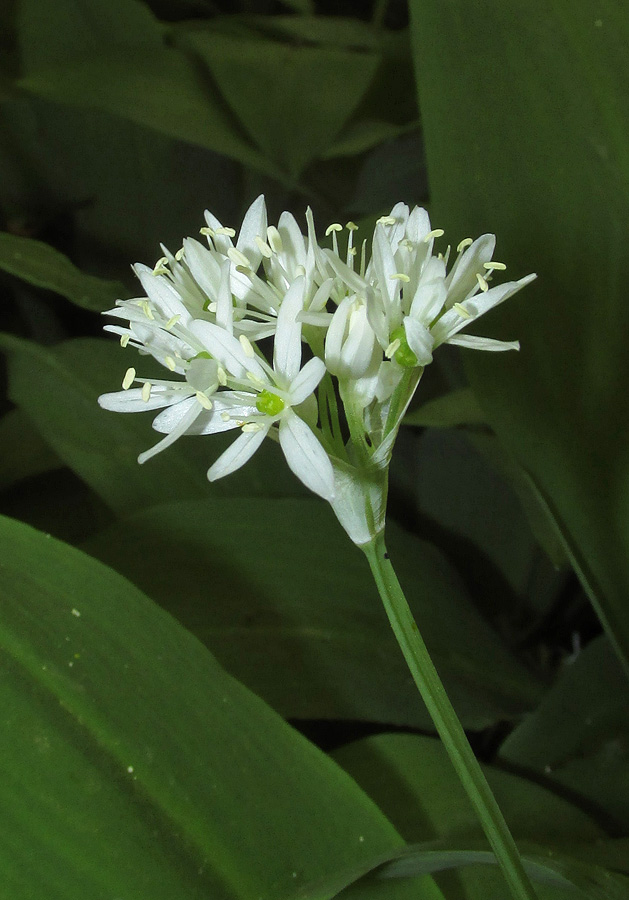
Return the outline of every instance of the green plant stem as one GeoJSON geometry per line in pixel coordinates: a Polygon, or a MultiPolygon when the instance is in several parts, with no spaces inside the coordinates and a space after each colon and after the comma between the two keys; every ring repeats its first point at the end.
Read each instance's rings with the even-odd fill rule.
{"type": "Polygon", "coordinates": [[[392,627],[412,675],[461,782],[474,808],[514,897],[520,900],[536,900],[536,895],[523,867],[517,847],[454,710],[420,633],[388,556],[383,533],[379,533],[370,543],[361,547],[366,555],[392,627]]]}

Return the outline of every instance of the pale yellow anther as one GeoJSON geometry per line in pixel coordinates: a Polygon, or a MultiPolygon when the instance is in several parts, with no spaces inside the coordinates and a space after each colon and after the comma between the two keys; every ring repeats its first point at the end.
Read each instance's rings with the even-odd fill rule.
{"type": "Polygon", "coordinates": [[[485,279],[481,274],[477,273],[476,276],[480,289],[484,292],[488,291],[489,287],[488,283],[485,279]]]}
{"type": "Polygon", "coordinates": [[[169,319],[164,326],[166,330],[170,330],[180,319],[180,315],[176,314],[169,319]]]}
{"type": "Polygon", "coordinates": [[[145,382],[142,387],[141,391],[141,395],[142,399],[147,404],[151,395],[152,384],[149,382],[145,382]]]}
{"type": "Polygon", "coordinates": [[[357,252],[357,248],[355,247],[352,247],[348,248],[348,254],[352,256],[356,256],[357,252]]]}
{"type": "Polygon", "coordinates": [[[254,385],[257,386],[265,385],[266,382],[260,377],[256,374],[250,371],[247,371],[246,374],[247,379],[254,385]]]}
{"type": "Polygon", "coordinates": [[[208,226],[205,226],[200,229],[200,234],[201,234],[205,236],[214,237],[215,233],[214,229],[208,226]]]}
{"type": "Polygon", "coordinates": [[[128,390],[131,386],[136,376],[136,371],[134,367],[129,367],[126,372],[122,382],[122,386],[123,390],[128,390]]]}
{"type": "Polygon", "coordinates": [[[434,229],[427,233],[423,239],[424,242],[427,243],[432,239],[442,237],[445,233],[444,229],[434,229]]]}
{"type": "Polygon", "coordinates": [[[261,430],[263,426],[258,423],[246,423],[242,425],[242,433],[250,433],[257,432],[261,430]]]}
{"type": "Polygon", "coordinates": [[[466,248],[473,244],[473,239],[468,237],[460,241],[457,247],[457,252],[460,253],[466,248]]]}
{"type": "Polygon", "coordinates": [[[221,420],[226,423],[231,420],[231,416],[226,412],[222,412],[220,415],[221,420]]]}
{"type": "Polygon", "coordinates": [[[154,315],[148,300],[143,300],[141,306],[147,318],[154,321],[154,315]]]}
{"type": "Polygon", "coordinates": [[[221,386],[226,386],[227,382],[227,377],[225,369],[219,366],[217,369],[217,380],[221,386]]]}
{"type": "Polygon", "coordinates": [[[209,303],[207,308],[209,312],[216,313],[217,311],[217,303],[218,302],[214,301],[209,303]]]}
{"type": "Polygon", "coordinates": [[[181,261],[185,254],[185,249],[182,247],[176,252],[175,257],[176,261],[181,261]]]}
{"type": "Polygon", "coordinates": [[[281,253],[283,249],[283,243],[278,229],[274,226],[269,226],[267,229],[267,241],[274,252],[281,253]]]}
{"type": "Polygon", "coordinates": [[[358,225],[352,221],[348,221],[350,222],[347,222],[345,227],[350,231],[354,231],[358,230],[358,225]]]}
{"type": "Polygon", "coordinates": [[[395,273],[390,276],[390,280],[397,280],[406,283],[410,283],[410,278],[407,274],[403,273],[395,273]]]}
{"type": "Polygon", "coordinates": [[[168,259],[166,256],[162,256],[156,263],[153,270],[153,274],[157,274],[161,273],[165,271],[164,267],[168,265],[168,259]]]}
{"type": "Polygon", "coordinates": [[[272,258],[273,252],[271,248],[267,242],[263,240],[260,236],[256,235],[255,242],[262,255],[266,258],[272,258]]]}
{"type": "Polygon", "coordinates": [[[305,268],[301,265],[297,265],[295,268],[295,276],[298,277],[305,276],[306,272],[305,268]]]}
{"type": "Polygon", "coordinates": [[[211,410],[213,405],[210,399],[203,392],[197,391],[195,395],[196,399],[201,405],[201,406],[207,410],[211,410]]]}
{"type": "Polygon", "coordinates": [[[405,249],[409,250],[413,250],[415,246],[415,245],[410,239],[406,238],[400,242],[400,245],[404,247],[405,249]]]}
{"type": "Polygon", "coordinates": [[[239,337],[239,341],[246,356],[250,358],[254,358],[255,354],[254,350],[248,338],[243,333],[239,337]]]}
{"type": "Polygon", "coordinates": [[[493,270],[502,271],[506,270],[506,264],[499,262],[495,261],[491,261],[483,264],[483,266],[486,270],[491,271],[493,270]]]}
{"type": "Polygon", "coordinates": [[[125,348],[128,344],[130,339],[130,333],[126,333],[121,335],[120,339],[120,343],[121,347],[125,348]]]}
{"type": "Polygon", "coordinates": [[[343,230],[343,226],[339,223],[331,223],[327,228],[325,232],[326,237],[335,232],[340,232],[343,230]]]}
{"type": "Polygon", "coordinates": [[[385,225],[395,225],[396,221],[395,217],[389,216],[388,214],[377,219],[376,224],[385,225]]]}
{"type": "Polygon", "coordinates": [[[233,247],[229,247],[227,251],[227,255],[231,261],[235,263],[236,265],[245,267],[248,270],[251,266],[250,262],[244,253],[233,247]]]}
{"type": "Polygon", "coordinates": [[[385,351],[385,356],[390,359],[394,355],[401,345],[400,339],[398,338],[389,344],[385,351]]]}
{"type": "Polygon", "coordinates": [[[176,361],[170,356],[166,356],[165,359],[165,363],[169,370],[171,371],[175,371],[176,367],[176,361]]]}
{"type": "Polygon", "coordinates": [[[472,314],[464,307],[459,303],[455,303],[452,308],[463,318],[467,319],[472,318],[472,314]]]}
{"type": "Polygon", "coordinates": [[[218,227],[214,233],[218,235],[224,235],[229,237],[233,237],[236,235],[236,231],[230,227],[218,227]]]}

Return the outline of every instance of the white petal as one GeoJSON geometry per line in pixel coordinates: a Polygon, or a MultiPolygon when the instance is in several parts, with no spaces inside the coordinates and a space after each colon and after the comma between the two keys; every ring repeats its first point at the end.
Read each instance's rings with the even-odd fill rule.
{"type": "Polygon", "coordinates": [[[162,388],[154,386],[147,402],[142,399],[142,388],[132,388],[128,390],[103,394],[98,399],[99,405],[104,409],[119,412],[125,412],[132,413],[153,410],[177,404],[188,396],[191,392],[185,390],[186,384],[182,383],[182,390],[162,388]]]}
{"type": "Polygon", "coordinates": [[[196,240],[191,238],[186,238],[183,243],[186,261],[189,267],[191,275],[207,299],[212,302],[216,301],[221,275],[219,262],[211,251],[196,240]]]}
{"type": "Polygon", "coordinates": [[[432,334],[426,327],[416,320],[410,317],[406,317],[404,321],[405,332],[408,344],[410,348],[417,358],[419,366],[426,366],[432,362],[432,352],[434,341],[432,334]]]}
{"type": "Polygon", "coordinates": [[[277,325],[274,347],[274,370],[290,383],[295,377],[300,369],[301,357],[301,322],[297,319],[298,315],[303,309],[305,285],[305,277],[299,277],[293,282],[285,296],[278,314],[277,325]]]}
{"type": "Polygon", "coordinates": [[[352,312],[350,316],[348,336],[343,345],[341,353],[342,366],[345,373],[354,378],[361,378],[367,374],[381,356],[381,350],[376,354],[375,349],[377,345],[376,337],[368,322],[366,309],[363,304],[359,309],[352,312]]]}
{"type": "Polygon", "coordinates": [[[478,288],[477,273],[482,275],[487,274],[483,264],[490,261],[495,248],[496,239],[494,234],[484,234],[478,238],[458,256],[448,276],[446,283],[448,290],[448,305],[449,309],[454,303],[463,301],[471,291],[478,288]]]}
{"type": "Polygon", "coordinates": [[[233,334],[233,313],[234,309],[230,282],[231,262],[226,258],[221,264],[220,269],[220,282],[217,299],[216,320],[216,324],[233,334]]]}
{"type": "Polygon", "coordinates": [[[317,494],[330,502],[334,499],[334,472],[328,456],[320,443],[306,423],[302,420],[290,409],[280,422],[279,436],[281,446],[289,466],[294,473],[305,485],[317,494]]]}
{"type": "Polygon", "coordinates": [[[462,306],[471,314],[469,318],[461,317],[455,309],[449,309],[435,325],[432,330],[435,341],[435,346],[444,342],[491,309],[516,293],[536,278],[536,274],[531,274],[515,282],[509,282],[495,287],[484,293],[480,293],[465,302],[462,306]]]}
{"type": "Polygon", "coordinates": [[[314,357],[307,362],[294,379],[291,384],[289,393],[291,405],[298,405],[304,402],[308,396],[312,394],[325,374],[326,368],[324,361],[317,357],[314,357]]]}
{"type": "Polygon", "coordinates": [[[282,263],[289,276],[293,277],[297,266],[299,265],[306,268],[306,248],[303,235],[293,215],[288,212],[283,212],[278,222],[278,228],[283,246],[283,250],[279,255],[282,263]]]}
{"type": "Polygon", "coordinates": [[[435,317],[441,310],[446,300],[447,290],[445,284],[445,266],[444,261],[432,256],[426,264],[423,271],[410,307],[410,315],[427,326],[432,322],[435,317]]]}
{"type": "Polygon", "coordinates": [[[214,481],[235,471],[244,465],[253,455],[262,443],[268,432],[270,425],[257,431],[242,433],[216,461],[208,471],[207,476],[210,481],[214,481]]]}
{"type": "Polygon", "coordinates": [[[471,349],[499,352],[501,351],[516,350],[520,350],[520,345],[519,341],[508,342],[504,341],[472,335],[463,334],[457,335],[448,340],[447,343],[471,349]]]}
{"type": "Polygon", "coordinates": [[[138,276],[151,302],[166,320],[174,316],[178,316],[183,325],[187,324],[191,317],[174,287],[164,276],[155,276],[149,268],[141,264],[135,264],[134,270],[138,276]]]}
{"type": "MultiPolygon", "coordinates": [[[[357,294],[362,297],[366,297],[370,289],[369,285],[362,277],[343,262],[333,251],[327,249],[323,251],[324,257],[334,272],[349,289],[352,292],[357,294]]],[[[326,271],[326,278],[328,273],[326,271]]]]}
{"type": "Polygon", "coordinates": [[[256,236],[265,240],[267,229],[267,213],[264,195],[260,195],[251,205],[244,217],[237,241],[236,248],[249,259],[253,272],[258,269],[261,259],[261,252],[255,240],[256,236]]]}
{"type": "Polygon", "coordinates": [[[339,375],[341,362],[341,353],[349,316],[354,300],[354,296],[343,299],[333,314],[325,339],[325,357],[327,365],[331,373],[339,375]]]}
{"type": "Polygon", "coordinates": [[[431,226],[429,216],[425,209],[416,206],[409,215],[406,230],[406,238],[417,244],[430,232],[431,226]]]}
{"type": "Polygon", "coordinates": [[[375,269],[388,320],[390,322],[394,319],[395,307],[398,303],[399,289],[399,281],[391,277],[396,274],[395,262],[390,245],[386,238],[382,225],[376,225],[374,233],[372,262],[375,269]]]}
{"type": "MultiPolygon", "coordinates": [[[[222,234],[215,234],[211,239],[213,244],[217,251],[223,255],[227,255],[227,250],[233,246],[232,240],[228,235],[222,234]]],[[[207,225],[214,231],[223,227],[220,221],[207,209],[204,214],[207,225]]]]}
{"type": "Polygon", "coordinates": [[[236,378],[245,378],[248,371],[260,377],[264,378],[264,371],[255,358],[247,356],[239,340],[216,324],[200,320],[196,320],[190,324],[190,330],[199,340],[210,354],[228,371],[236,378]]]}
{"type": "Polygon", "coordinates": [[[156,416],[152,424],[153,429],[163,434],[170,434],[174,429],[178,427],[182,419],[187,415],[190,410],[195,409],[199,406],[199,412],[203,409],[194,396],[185,397],[178,403],[171,405],[156,416]]]}
{"type": "MultiPolygon", "coordinates": [[[[190,401],[184,401],[176,406],[181,407],[185,404],[188,408],[187,413],[181,417],[179,421],[168,434],[153,447],[138,456],[138,462],[142,464],[175,442],[181,436],[185,433],[202,411],[203,407],[194,398],[190,401]]],[[[162,413],[158,418],[164,414],[162,413]]]]}

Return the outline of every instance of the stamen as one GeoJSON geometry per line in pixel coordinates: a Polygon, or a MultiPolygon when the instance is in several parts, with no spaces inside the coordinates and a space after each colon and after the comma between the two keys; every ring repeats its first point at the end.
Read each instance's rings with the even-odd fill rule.
{"type": "Polygon", "coordinates": [[[442,237],[445,233],[444,229],[434,229],[427,233],[423,239],[424,242],[427,243],[432,239],[442,237]]]}
{"type": "Polygon", "coordinates": [[[164,327],[166,330],[170,330],[180,319],[180,314],[175,314],[177,315],[172,316],[166,323],[164,327]]]}
{"type": "Polygon", "coordinates": [[[255,242],[259,249],[262,255],[266,258],[271,258],[273,253],[272,249],[267,242],[263,240],[260,236],[256,235],[255,238],[255,242]]]}
{"type": "Polygon", "coordinates": [[[214,233],[218,235],[225,235],[229,237],[233,237],[236,235],[236,231],[230,227],[218,227],[214,233]]]}
{"type": "Polygon", "coordinates": [[[185,254],[185,249],[182,247],[176,252],[175,257],[176,261],[181,261],[185,254]]]}
{"type": "Polygon", "coordinates": [[[468,237],[460,241],[457,247],[457,252],[459,253],[469,246],[473,245],[473,239],[468,237]]]}
{"type": "Polygon", "coordinates": [[[354,257],[356,256],[357,252],[357,248],[355,247],[350,247],[349,246],[348,251],[349,256],[354,257]]]}
{"type": "Polygon", "coordinates": [[[358,230],[358,225],[352,221],[348,221],[345,226],[350,232],[358,230]]]}
{"type": "Polygon", "coordinates": [[[269,226],[267,229],[267,241],[274,252],[281,253],[283,249],[283,243],[278,229],[274,226],[269,226]]]}
{"type": "Polygon", "coordinates": [[[343,226],[338,223],[331,223],[326,230],[325,235],[327,237],[334,232],[339,232],[343,230],[343,226]]]}
{"type": "Polygon", "coordinates": [[[221,420],[226,423],[231,420],[231,416],[226,412],[222,412],[220,415],[221,420]]]}
{"type": "Polygon", "coordinates": [[[175,371],[176,367],[176,363],[172,356],[166,356],[165,359],[166,366],[168,367],[170,371],[175,371]]]}
{"type": "Polygon", "coordinates": [[[234,247],[230,247],[227,251],[227,255],[231,261],[238,265],[242,266],[248,269],[252,268],[249,259],[243,253],[234,247]]]}
{"type": "Polygon", "coordinates": [[[261,377],[250,371],[246,371],[246,376],[249,381],[256,386],[263,385],[267,383],[261,377]]]}
{"type": "Polygon", "coordinates": [[[460,316],[467,319],[472,318],[472,314],[464,307],[460,303],[456,303],[452,306],[460,316]]]}
{"type": "Polygon", "coordinates": [[[360,275],[363,279],[365,275],[366,265],[366,253],[367,241],[368,240],[364,239],[362,245],[361,254],[360,275]]]}
{"type": "Polygon", "coordinates": [[[490,261],[492,262],[487,262],[483,264],[484,268],[489,271],[495,270],[502,271],[506,270],[506,264],[500,262],[494,261],[490,261]]]}
{"type": "Polygon", "coordinates": [[[405,283],[410,283],[410,278],[407,274],[403,273],[395,273],[390,276],[390,280],[397,280],[401,281],[405,283]]]}
{"type": "Polygon", "coordinates": [[[200,234],[213,238],[215,234],[215,230],[208,226],[205,226],[200,229],[200,234]]]}
{"type": "Polygon", "coordinates": [[[400,348],[401,344],[401,339],[397,338],[389,344],[385,351],[385,356],[390,359],[394,356],[395,352],[400,348]]]}
{"type": "Polygon", "coordinates": [[[301,265],[297,265],[295,269],[295,276],[298,277],[305,276],[306,272],[305,268],[301,265]]]}
{"type": "Polygon", "coordinates": [[[124,348],[128,345],[130,338],[130,334],[126,333],[121,335],[120,340],[120,344],[122,348],[124,348]]]}
{"type": "Polygon", "coordinates": [[[239,341],[241,345],[246,356],[250,358],[255,358],[255,353],[250,341],[243,333],[239,337],[239,341]]]}
{"type": "Polygon", "coordinates": [[[249,433],[256,432],[261,430],[263,426],[258,423],[245,423],[242,427],[242,433],[249,433]]]}
{"type": "Polygon", "coordinates": [[[164,267],[168,265],[168,259],[166,256],[162,256],[156,263],[153,270],[153,274],[155,275],[163,273],[165,271],[164,267]]]}
{"type": "Polygon", "coordinates": [[[396,222],[396,218],[389,215],[386,215],[379,218],[376,222],[376,224],[387,225],[394,225],[396,222]]]}
{"type": "Polygon", "coordinates": [[[198,402],[207,410],[212,410],[213,405],[209,398],[203,392],[197,391],[195,395],[198,402]]]}
{"type": "Polygon", "coordinates": [[[480,289],[484,292],[488,291],[489,287],[487,282],[484,277],[477,272],[476,276],[480,289]]]}
{"type": "Polygon", "coordinates": [[[122,382],[122,386],[123,390],[128,390],[131,386],[136,376],[136,371],[134,367],[129,367],[126,372],[122,382]]]}
{"type": "Polygon", "coordinates": [[[217,380],[221,386],[226,386],[227,382],[227,376],[224,368],[219,366],[217,369],[217,380]]]}
{"type": "Polygon", "coordinates": [[[151,394],[152,384],[149,382],[145,382],[141,390],[142,400],[146,403],[148,403],[151,394]]]}
{"type": "Polygon", "coordinates": [[[217,302],[213,301],[214,302],[209,302],[207,306],[207,310],[213,313],[217,313],[217,302]]]}
{"type": "Polygon", "coordinates": [[[154,315],[148,300],[144,300],[141,304],[141,308],[142,308],[147,318],[154,321],[154,315]]]}

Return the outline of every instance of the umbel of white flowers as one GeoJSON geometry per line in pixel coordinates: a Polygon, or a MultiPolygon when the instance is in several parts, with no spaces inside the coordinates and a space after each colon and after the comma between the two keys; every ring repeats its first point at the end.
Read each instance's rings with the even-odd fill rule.
{"type": "Polygon", "coordinates": [[[325,233],[332,246],[324,249],[318,242],[310,209],[306,212],[307,230],[305,236],[291,213],[283,212],[276,227],[269,224],[263,195],[248,209],[238,235],[206,211],[205,244],[188,237],[174,257],[167,249],[154,268],[134,266],[146,296],[119,302],[104,314],[125,322],[104,327],[120,336],[120,341],[154,357],[170,373],[167,378],[143,378],[129,367],[119,392],[103,394],[98,401],[103,408],[120,412],[159,410],[152,427],[165,437],[138,457],[141,464],[186,434],[202,435],[237,429],[238,437],[207,471],[211,482],[244,466],[267,436],[279,442],[289,466],[307,487],[331,503],[342,525],[356,544],[365,544],[384,528],[388,465],[398,428],[423,372],[439,344],[493,351],[517,349],[520,345],[462,333],[475,320],[529,283],[535,275],[491,287],[493,275],[506,267],[492,259],[496,236],[489,234],[459,242],[456,258],[448,271],[449,252],[434,254],[434,243],[444,232],[431,226],[426,210],[400,203],[377,222],[369,249],[366,239],[355,245],[356,224],[332,224],[325,233]]]}

